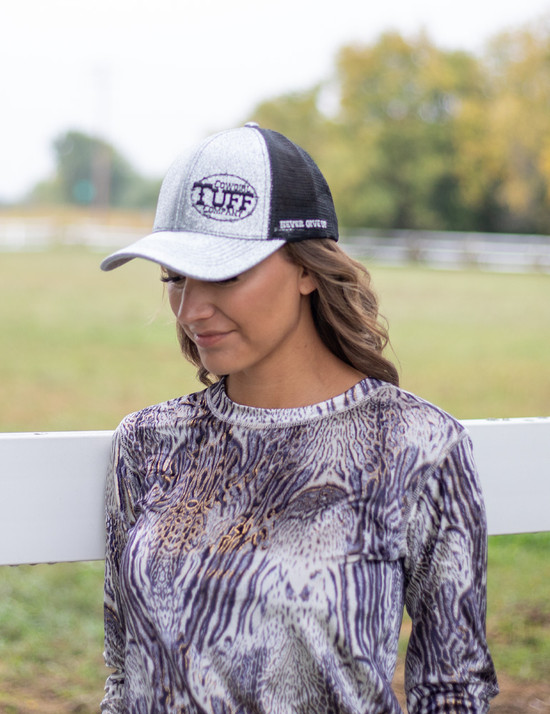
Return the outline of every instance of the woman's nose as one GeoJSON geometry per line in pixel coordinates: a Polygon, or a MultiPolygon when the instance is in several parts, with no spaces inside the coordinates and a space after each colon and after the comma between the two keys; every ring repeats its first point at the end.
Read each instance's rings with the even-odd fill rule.
{"type": "Polygon", "coordinates": [[[187,324],[206,319],[212,316],[215,310],[211,298],[209,286],[207,282],[187,278],[183,286],[170,288],[170,303],[173,311],[179,321],[187,324]]]}

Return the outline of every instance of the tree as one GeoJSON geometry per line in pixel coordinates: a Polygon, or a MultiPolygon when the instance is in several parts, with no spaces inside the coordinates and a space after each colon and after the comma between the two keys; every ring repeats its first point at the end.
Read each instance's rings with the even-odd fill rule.
{"type": "Polygon", "coordinates": [[[547,116],[550,103],[550,16],[533,26],[494,37],[482,59],[465,52],[440,50],[424,34],[409,40],[396,33],[383,34],[374,44],[345,46],[339,53],[333,77],[304,92],[284,96],[262,103],[254,114],[263,125],[282,131],[312,153],[329,181],[342,225],[348,226],[550,233],[550,123],[547,116]],[[329,116],[323,109],[324,95],[331,91],[336,106],[329,116]]]}
{"type": "Polygon", "coordinates": [[[353,137],[358,149],[350,159],[354,175],[346,183],[345,191],[347,198],[345,212],[350,225],[369,225],[398,228],[471,228],[476,220],[464,209],[461,199],[458,174],[453,160],[456,150],[456,122],[463,103],[468,97],[478,95],[482,88],[482,75],[476,59],[464,52],[445,52],[438,49],[423,35],[409,41],[394,32],[382,36],[374,46],[353,46],[344,48],[339,55],[337,69],[341,100],[340,122],[353,137]]]}
{"type": "Polygon", "coordinates": [[[55,177],[38,185],[31,196],[34,200],[103,207],[152,208],[156,202],[160,182],[144,179],[131,166],[109,143],[99,138],[75,131],[69,131],[56,138],[53,144],[56,166],[55,177]]]}
{"type": "Polygon", "coordinates": [[[484,157],[494,176],[495,194],[499,209],[498,230],[550,233],[550,124],[547,111],[550,106],[550,17],[536,25],[496,36],[490,45],[486,62],[493,90],[493,96],[486,116],[487,132],[492,141],[483,147],[484,157]]]}
{"type": "Polygon", "coordinates": [[[287,95],[260,105],[254,114],[261,123],[284,132],[314,155],[331,186],[341,221],[346,227],[363,226],[393,228],[474,228],[477,216],[463,206],[459,176],[453,160],[456,149],[456,122],[463,100],[482,92],[482,74],[476,60],[465,52],[444,52],[437,49],[423,34],[410,42],[396,33],[387,33],[373,46],[345,46],[339,54],[334,79],[301,94],[287,95]],[[328,88],[337,96],[337,106],[333,116],[329,117],[321,111],[323,93],[328,88]]]}

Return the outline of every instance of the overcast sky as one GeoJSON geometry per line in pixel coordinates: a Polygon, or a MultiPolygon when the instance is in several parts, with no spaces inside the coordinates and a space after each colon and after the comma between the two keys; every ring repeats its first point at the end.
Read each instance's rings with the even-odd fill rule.
{"type": "Polygon", "coordinates": [[[550,14],[550,0],[463,0],[451,3],[441,0],[278,0],[271,2],[256,0],[9,0],[5,0],[0,23],[0,72],[2,91],[2,129],[0,133],[0,199],[15,199],[52,171],[51,142],[57,134],[72,128],[103,135],[143,174],[161,177],[177,154],[211,132],[241,123],[258,102],[285,92],[306,88],[330,75],[337,49],[354,41],[370,44],[385,30],[395,29],[410,37],[424,29],[435,43],[446,49],[466,49],[480,54],[488,38],[503,30],[516,28],[550,14]]]}

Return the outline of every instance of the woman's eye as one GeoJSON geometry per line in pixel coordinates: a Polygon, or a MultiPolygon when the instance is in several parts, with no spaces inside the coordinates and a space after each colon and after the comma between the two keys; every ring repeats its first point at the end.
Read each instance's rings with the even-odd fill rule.
{"type": "MultiPolygon", "coordinates": [[[[181,288],[185,285],[186,281],[186,277],[182,275],[175,273],[165,273],[161,275],[160,279],[162,283],[174,286],[175,287],[181,288]]],[[[225,280],[216,281],[212,281],[212,285],[218,285],[223,286],[232,284],[238,281],[239,277],[240,276],[236,276],[225,280]]]]}
{"type": "Polygon", "coordinates": [[[161,275],[161,282],[178,286],[182,286],[185,282],[185,276],[180,275],[176,274],[161,275]]]}

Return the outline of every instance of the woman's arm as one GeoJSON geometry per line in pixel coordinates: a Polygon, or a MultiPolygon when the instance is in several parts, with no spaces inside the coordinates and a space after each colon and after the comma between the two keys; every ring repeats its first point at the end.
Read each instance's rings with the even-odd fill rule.
{"type": "Polygon", "coordinates": [[[107,476],[105,496],[106,541],[104,603],[105,648],[104,657],[106,665],[114,670],[106,680],[105,696],[101,704],[101,711],[106,714],[124,714],[123,699],[124,695],[126,626],[120,600],[119,576],[121,556],[127,541],[127,531],[133,520],[133,505],[136,495],[133,491],[131,475],[128,470],[124,454],[124,445],[123,425],[114,434],[109,470],[107,476]]]}
{"type": "Polygon", "coordinates": [[[406,607],[412,619],[412,631],[406,658],[406,685],[409,714],[484,714],[488,709],[489,699],[498,693],[495,671],[487,646],[485,629],[487,536],[485,512],[469,439],[464,438],[449,451],[439,465],[427,474],[423,488],[411,511],[407,529],[406,588],[406,607]]]}

